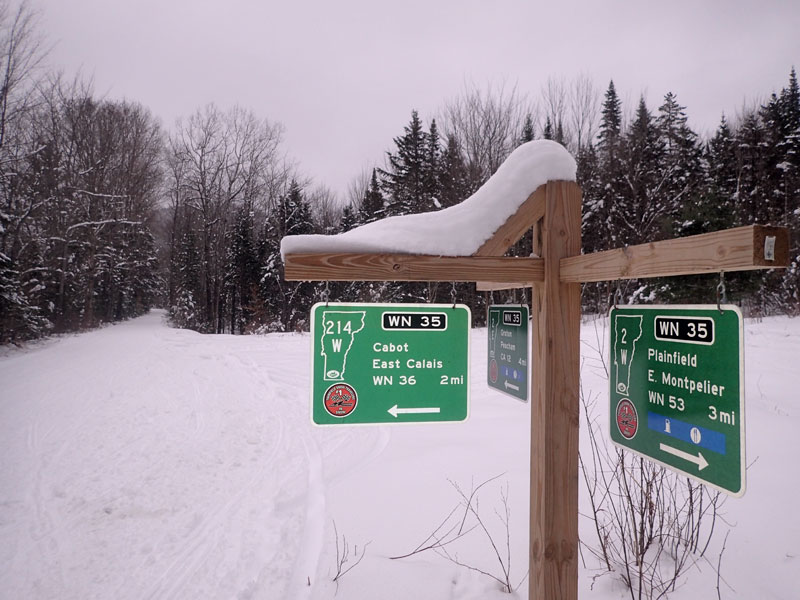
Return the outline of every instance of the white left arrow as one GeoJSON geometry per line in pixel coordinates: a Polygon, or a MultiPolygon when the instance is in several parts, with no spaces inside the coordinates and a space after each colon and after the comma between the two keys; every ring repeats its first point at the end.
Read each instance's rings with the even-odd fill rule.
{"type": "Polygon", "coordinates": [[[438,407],[405,408],[400,408],[396,405],[387,410],[392,416],[396,418],[400,414],[429,414],[440,413],[440,408],[438,407]]]}
{"type": "Polygon", "coordinates": [[[698,465],[698,470],[703,470],[709,464],[700,452],[696,455],[685,452],[662,443],[660,445],[660,450],[698,465]]]}

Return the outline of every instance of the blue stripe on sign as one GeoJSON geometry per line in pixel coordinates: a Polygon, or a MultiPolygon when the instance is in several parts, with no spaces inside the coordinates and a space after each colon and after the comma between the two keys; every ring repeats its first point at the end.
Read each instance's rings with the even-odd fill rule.
{"type": "Polygon", "coordinates": [[[504,365],[501,368],[501,374],[507,379],[511,379],[517,381],[524,381],[525,370],[521,369],[514,369],[511,367],[504,365]]]}
{"type": "Polygon", "coordinates": [[[670,418],[648,411],[648,428],[655,431],[712,451],[722,454],[726,454],[726,439],[724,434],[669,417],[670,418]]]}

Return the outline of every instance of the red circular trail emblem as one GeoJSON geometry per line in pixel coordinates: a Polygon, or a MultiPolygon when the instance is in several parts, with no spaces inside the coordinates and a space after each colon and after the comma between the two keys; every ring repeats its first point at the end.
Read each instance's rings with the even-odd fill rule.
{"type": "Polygon", "coordinates": [[[355,389],[347,384],[341,383],[330,386],[326,391],[324,395],[324,405],[329,414],[335,417],[346,417],[355,410],[357,402],[357,395],[355,389]]]}
{"type": "Polygon", "coordinates": [[[492,383],[496,383],[498,378],[498,366],[496,360],[492,359],[490,363],[489,372],[490,379],[492,383]]]}
{"type": "Polygon", "coordinates": [[[616,415],[616,420],[618,428],[622,436],[627,439],[631,439],[635,436],[638,429],[638,415],[635,407],[629,399],[624,398],[617,404],[616,415]]]}

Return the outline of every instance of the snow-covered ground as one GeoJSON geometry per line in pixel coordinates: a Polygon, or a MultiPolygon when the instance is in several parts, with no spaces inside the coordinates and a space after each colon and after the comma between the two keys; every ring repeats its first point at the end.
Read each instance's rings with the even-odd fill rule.
{"type": "MultiPolygon", "coordinates": [[[[480,492],[481,510],[504,551],[504,532],[494,511],[502,507],[501,492],[508,488],[512,582],[523,579],[527,567],[528,407],[485,386],[486,329],[472,331],[472,414],[466,423],[395,427],[316,428],[310,424],[308,402],[310,360],[308,335],[206,336],[167,327],[160,312],[90,333],[44,342],[22,351],[7,351],[0,359],[0,599],[167,599],[171,598],[302,599],[343,598],[349,600],[508,598],[491,579],[428,552],[397,561],[388,557],[410,552],[432,532],[460,500],[454,484],[464,490],[500,474],[480,492]],[[342,551],[344,535],[351,552],[369,542],[364,560],[340,580],[337,595],[335,522],[342,551]]],[[[722,560],[722,598],[800,599],[800,467],[800,405],[795,391],[800,345],[800,319],[774,318],[745,325],[748,491],[742,499],[729,499],[723,506],[730,533],[722,560]]],[[[595,349],[605,321],[601,319],[583,325],[583,389],[599,395],[598,411],[602,413],[607,388],[595,349]]],[[[605,599],[627,597],[611,575],[594,580],[597,566],[585,551],[580,573],[580,596],[605,599]]],[[[450,547],[463,562],[499,574],[488,540],[477,530],[450,547]]],[[[700,562],[672,598],[717,598],[717,577],[709,563],[700,562]]],[[[581,539],[595,544],[591,521],[581,518],[581,539]]],[[[525,581],[515,597],[528,598],[525,581]]]]}

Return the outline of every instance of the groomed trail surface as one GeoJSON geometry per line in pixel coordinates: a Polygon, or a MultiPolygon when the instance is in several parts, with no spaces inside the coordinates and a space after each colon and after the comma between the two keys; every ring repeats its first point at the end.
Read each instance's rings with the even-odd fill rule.
{"type": "MultiPolygon", "coordinates": [[[[205,336],[164,326],[162,312],[90,333],[62,338],[0,359],[0,598],[145,598],[283,598],[294,577],[314,576],[326,528],[320,438],[312,436],[307,412],[307,339],[297,335],[259,337],[205,336]]],[[[383,439],[380,431],[324,432],[325,452],[337,454],[353,434],[366,454],[383,439]]]]}
{"type": "MultiPolygon", "coordinates": [[[[203,335],[167,327],[160,311],[90,333],[50,340],[0,354],[0,600],[170,599],[357,600],[497,600],[510,598],[493,579],[429,552],[394,561],[422,543],[461,501],[455,486],[465,492],[498,475],[480,491],[480,510],[501,554],[510,551],[512,585],[522,584],[511,598],[527,598],[527,569],[529,405],[488,389],[486,382],[486,329],[471,331],[471,414],[467,423],[388,427],[313,427],[308,414],[309,338],[305,333],[252,336],[203,335]],[[341,555],[347,543],[350,567],[366,545],[365,559],[336,584],[337,552],[334,521],[341,555]],[[503,495],[509,507],[510,533],[508,540],[502,523],[503,495]]],[[[794,459],[800,452],[796,374],[800,348],[800,319],[777,318],[745,323],[748,491],[742,499],[728,499],[713,552],[691,568],[671,600],[717,597],[736,598],[796,599],[800,549],[800,515],[795,508],[800,482],[794,459]],[[727,530],[731,530],[721,560],[718,554],[727,530]],[[714,570],[719,560],[723,571],[719,582],[714,570]]],[[[590,405],[590,417],[607,433],[607,319],[587,320],[582,327],[582,387],[590,405]]],[[[590,553],[597,542],[585,487],[581,484],[579,595],[604,600],[631,597],[590,553]]],[[[464,564],[501,576],[496,555],[484,531],[477,529],[447,548],[464,564]]],[[[588,438],[582,417],[581,446],[585,451],[588,438]]]]}

